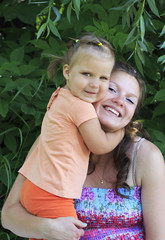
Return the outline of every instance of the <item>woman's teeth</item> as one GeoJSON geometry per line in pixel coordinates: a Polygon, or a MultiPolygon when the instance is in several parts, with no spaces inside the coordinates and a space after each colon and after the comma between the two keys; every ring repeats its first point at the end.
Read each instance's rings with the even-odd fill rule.
{"type": "Polygon", "coordinates": [[[106,110],[107,108],[107,110],[112,112],[117,116],[119,116],[119,112],[118,112],[114,109],[110,107],[105,107],[106,110]]]}

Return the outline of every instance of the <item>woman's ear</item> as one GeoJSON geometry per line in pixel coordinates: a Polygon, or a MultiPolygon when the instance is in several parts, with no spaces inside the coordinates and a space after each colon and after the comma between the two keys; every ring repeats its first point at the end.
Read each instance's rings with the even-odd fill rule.
{"type": "Polygon", "coordinates": [[[66,81],[69,80],[69,65],[67,64],[66,63],[63,67],[63,76],[65,77],[66,81]]]}

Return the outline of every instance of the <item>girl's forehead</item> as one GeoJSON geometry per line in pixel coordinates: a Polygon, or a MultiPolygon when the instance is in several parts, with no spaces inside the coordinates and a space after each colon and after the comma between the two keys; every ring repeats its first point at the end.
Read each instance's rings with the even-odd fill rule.
{"type": "Polygon", "coordinates": [[[104,52],[99,51],[95,49],[93,49],[89,47],[90,48],[82,48],[78,49],[78,51],[74,53],[71,59],[70,60],[70,64],[69,62],[70,67],[71,67],[76,64],[78,64],[78,62],[83,61],[91,60],[91,58],[94,58],[107,59],[107,61],[113,59],[115,59],[111,55],[104,52]]]}

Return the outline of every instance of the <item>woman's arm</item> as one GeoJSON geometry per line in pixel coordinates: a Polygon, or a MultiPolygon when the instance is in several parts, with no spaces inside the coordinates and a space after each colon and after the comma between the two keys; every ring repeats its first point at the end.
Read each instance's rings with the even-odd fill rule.
{"type": "Polygon", "coordinates": [[[49,219],[37,217],[28,213],[22,206],[20,202],[20,195],[21,189],[25,179],[21,174],[19,174],[14,184],[4,205],[2,209],[2,226],[8,229],[17,235],[28,238],[45,238],[49,240],[76,240],[80,238],[84,233],[81,227],[85,227],[85,224],[80,221],[73,218],[74,217],[69,217],[63,218],[63,217],[55,219],[49,219]]]}
{"type": "MultiPolygon", "coordinates": [[[[45,238],[49,240],[76,240],[85,233],[82,228],[86,226],[86,224],[82,222],[71,217],[63,217],[55,219],[42,218],[29,214],[23,207],[20,202],[20,195],[21,191],[25,178],[19,173],[16,180],[2,209],[1,218],[2,226],[8,229],[17,235],[22,237],[33,238],[45,238]]],[[[37,138],[30,150],[27,157],[31,154],[38,144],[39,138],[37,138]]]]}
{"type": "Polygon", "coordinates": [[[161,240],[165,239],[165,165],[163,157],[159,149],[155,145],[148,141],[145,141],[141,146],[140,152],[140,156],[138,156],[138,160],[140,160],[141,164],[140,170],[141,172],[142,199],[142,203],[144,223],[146,234],[146,240],[161,240]]]}

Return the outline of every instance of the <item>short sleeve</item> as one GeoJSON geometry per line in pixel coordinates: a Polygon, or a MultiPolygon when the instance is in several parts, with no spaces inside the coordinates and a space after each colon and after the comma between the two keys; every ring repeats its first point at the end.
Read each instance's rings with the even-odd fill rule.
{"type": "Polygon", "coordinates": [[[73,106],[71,106],[70,117],[73,122],[74,122],[77,127],[79,127],[82,123],[95,118],[98,118],[95,110],[92,104],[81,100],[79,99],[77,99],[73,104],[73,106]]]}

